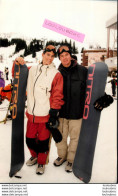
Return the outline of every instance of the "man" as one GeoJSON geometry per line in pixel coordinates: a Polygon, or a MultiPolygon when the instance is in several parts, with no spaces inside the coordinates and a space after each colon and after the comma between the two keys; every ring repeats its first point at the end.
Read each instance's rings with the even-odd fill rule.
{"type": "Polygon", "coordinates": [[[67,164],[65,169],[68,173],[72,171],[72,163],[73,163],[76,150],[81,127],[82,119],[84,104],[85,92],[86,84],[87,72],[87,68],[84,67],[80,65],[73,59],[72,58],[71,54],[71,50],[68,45],[61,45],[59,49],[58,50],[58,55],[61,62],[60,67],[59,65],[59,70],[63,76],[64,82],[64,86],[63,90],[64,96],[64,102],[65,102],[60,111],[59,116],[59,129],[63,136],[63,140],[60,143],[56,144],[59,157],[54,161],[54,165],[56,166],[60,166],[61,165],[67,160],[67,164]],[[70,136],[70,139],[69,146],[67,142],[68,135],[70,136]]]}
{"type": "MultiPolygon", "coordinates": [[[[35,66],[32,66],[29,71],[27,89],[27,111],[26,113],[28,120],[27,124],[26,141],[28,147],[31,155],[31,158],[26,162],[27,166],[31,166],[37,163],[38,163],[38,166],[36,170],[36,174],[43,174],[45,170],[45,165],[48,161],[49,148],[50,132],[47,127],[46,124],[47,122],[51,124],[52,125],[56,124],[57,117],[58,111],[64,103],[63,98],[63,78],[59,71],[58,71],[53,63],[53,60],[56,54],[56,50],[54,46],[52,45],[47,45],[45,49],[43,51],[42,57],[42,61],[39,65],[35,66]]],[[[19,58],[22,60],[21,56],[19,58]]],[[[21,63],[24,64],[24,62],[21,63]]]]}
{"type": "Polygon", "coordinates": [[[10,80],[8,79],[9,71],[8,67],[5,67],[6,80],[10,80]]]}
{"type": "MultiPolygon", "coordinates": [[[[58,55],[61,62],[60,67],[59,65],[59,70],[63,76],[64,82],[63,92],[64,94],[64,99],[65,103],[64,104],[60,110],[59,117],[59,123],[60,121],[59,127],[59,131],[62,133],[63,139],[61,142],[56,144],[57,148],[58,158],[54,161],[54,165],[56,166],[60,166],[61,165],[67,160],[67,164],[65,168],[66,173],[67,172],[72,172],[72,166],[74,159],[79,138],[82,120],[84,106],[85,96],[86,83],[87,75],[87,68],[84,67],[78,64],[77,61],[72,58],[71,51],[70,47],[66,44],[64,44],[59,47],[58,51],[58,55]],[[70,136],[70,140],[68,145],[68,136],[70,136]]],[[[108,96],[105,94],[102,99],[100,97],[100,101],[95,102],[95,108],[99,110],[101,110],[105,107],[106,107],[111,103],[113,102],[112,98],[108,96]]]]}
{"type": "Polygon", "coordinates": [[[112,78],[109,82],[108,80],[108,83],[111,83],[112,91],[112,96],[115,97],[116,95],[116,86],[117,82],[115,73],[113,71],[112,78]]]}

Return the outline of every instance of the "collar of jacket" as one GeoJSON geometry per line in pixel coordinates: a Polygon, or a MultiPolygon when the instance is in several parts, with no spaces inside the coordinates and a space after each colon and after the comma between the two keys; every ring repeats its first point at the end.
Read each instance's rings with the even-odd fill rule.
{"type": "MultiPolygon", "coordinates": [[[[76,60],[71,60],[71,65],[69,66],[71,66],[70,70],[74,67],[76,67],[78,63],[77,62],[76,60]]],[[[65,71],[63,64],[62,66],[62,62],[59,66],[58,70],[64,69],[65,71]]]]}
{"type": "Polygon", "coordinates": [[[50,68],[51,69],[52,68],[56,68],[55,64],[53,63],[52,63],[48,65],[46,65],[41,63],[37,66],[40,68],[41,66],[43,69],[50,68]]]}
{"type": "Polygon", "coordinates": [[[36,75],[39,71],[40,72],[44,71],[48,69],[56,68],[55,64],[54,63],[48,64],[50,65],[45,65],[44,63],[44,66],[41,62],[40,64],[38,64],[36,71],[36,75]]]}

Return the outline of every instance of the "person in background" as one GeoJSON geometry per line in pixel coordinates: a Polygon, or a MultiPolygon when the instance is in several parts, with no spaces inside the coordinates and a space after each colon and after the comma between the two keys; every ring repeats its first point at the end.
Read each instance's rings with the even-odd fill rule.
{"type": "Polygon", "coordinates": [[[115,97],[116,95],[116,91],[117,81],[115,73],[113,71],[112,75],[112,79],[109,81],[107,82],[110,83],[111,83],[112,91],[112,96],[115,97]]]}
{"type": "Polygon", "coordinates": [[[0,87],[5,87],[5,83],[4,76],[2,71],[0,71],[0,87]]]}
{"type": "Polygon", "coordinates": [[[8,67],[5,67],[5,70],[6,80],[9,80],[8,75],[9,75],[9,71],[8,67]]]}

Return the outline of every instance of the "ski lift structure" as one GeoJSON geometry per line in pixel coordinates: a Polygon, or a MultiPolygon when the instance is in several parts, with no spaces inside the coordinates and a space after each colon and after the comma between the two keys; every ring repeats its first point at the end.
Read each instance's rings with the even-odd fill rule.
{"type": "Polygon", "coordinates": [[[111,18],[107,21],[105,26],[107,29],[107,43],[106,48],[102,49],[94,49],[84,50],[80,53],[82,53],[82,60],[81,58],[82,63],[80,63],[84,66],[88,66],[95,62],[100,61],[104,61],[108,66],[110,72],[114,70],[116,71],[117,69],[117,15],[115,15],[115,16],[111,18]]]}
{"type": "Polygon", "coordinates": [[[106,20],[107,36],[107,53],[105,61],[105,62],[108,66],[109,70],[110,71],[114,70],[112,69],[117,70],[117,15],[114,16],[107,21],[106,20]],[[112,54],[110,54],[110,51],[112,51],[112,54]]]}
{"type": "MultiPolygon", "coordinates": [[[[112,46],[112,50],[116,51],[117,50],[116,46],[117,48],[117,16],[115,16],[113,17],[106,22],[107,34],[107,58],[109,58],[110,43],[110,39],[111,40],[113,45],[112,46]],[[112,41],[111,39],[112,37],[112,41]]],[[[115,55],[114,53],[113,55],[115,55]]]]}

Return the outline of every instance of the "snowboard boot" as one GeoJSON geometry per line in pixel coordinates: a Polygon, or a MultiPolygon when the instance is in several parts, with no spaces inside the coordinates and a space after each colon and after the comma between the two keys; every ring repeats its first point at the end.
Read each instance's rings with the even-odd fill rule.
{"type": "Polygon", "coordinates": [[[26,163],[27,166],[31,166],[36,164],[37,162],[37,157],[31,157],[26,163]]]}
{"type": "Polygon", "coordinates": [[[44,173],[45,169],[45,165],[39,164],[38,165],[38,166],[36,170],[36,174],[41,175],[44,173]]]}
{"type": "Polygon", "coordinates": [[[59,166],[63,164],[66,160],[67,159],[58,157],[54,162],[54,164],[53,162],[54,166],[59,166]]]}
{"type": "Polygon", "coordinates": [[[70,172],[72,172],[72,163],[67,162],[67,164],[65,168],[65,171],[69,173],[70,172]]]}

